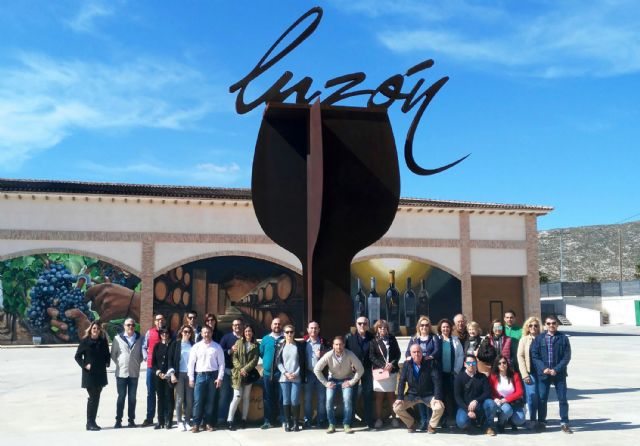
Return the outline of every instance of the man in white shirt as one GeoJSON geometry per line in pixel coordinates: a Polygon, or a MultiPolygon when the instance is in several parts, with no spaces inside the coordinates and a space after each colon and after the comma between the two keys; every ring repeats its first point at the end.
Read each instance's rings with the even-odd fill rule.
{"type": "Polygon", "coordinates": [[[206,325],[201,332],[203,339],[192,347],[189,357],[188,368],[189,385],[194,388],[193,426],[191,430],[194,434],[200,431],[200,426],[203,421],[203,410],[206,430],[210,432],[215,430],[214,425],[215,421],[214,406],[217,390],[221,385],[223,380],[225,364],[224,353],[219,344],[212,340],[212,329],[206,325]]]}

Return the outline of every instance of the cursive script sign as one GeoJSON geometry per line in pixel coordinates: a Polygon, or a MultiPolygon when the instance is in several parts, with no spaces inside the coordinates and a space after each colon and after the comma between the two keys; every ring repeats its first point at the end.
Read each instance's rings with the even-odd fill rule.
{"type": "MultiPolygon", "coordinates": [[[[448,169],[463,161],[468,155],[446,165],[433,169],[423,168],[416,163],[413,154],[413,139],[421,119],[428,105],[449,78],[445,76],[432,84],[422,91],[426,79],[418,78],[411,88],[404,89],[405,79],[413,80],[415,75],[430,68],[435,64],[431,58],[409,68],[404,75],[394,74],[382,82],[374,89],[356,89],[366,78],[366,74],[362,72],[349,73],[327,80],[324,85],[326,89],[336,87],[320,104],[327,105],[334,105],[349,98],[362,97],[367,99],[366,108],[374,108],[387,109],[397,101],[402,101],[401,110],[405,114],[416,108],[415,114],[406,135],[404,149],[406,163],[411,171],[419,175],[433,175],[448,169]]],[[[246,113],[264,103],[283,103],[294,94],[296,104],[309,104],[321,96],[321,90],[309,93],[314,79],[307,76],[293,85],[287,86],[293,77],[293,72],[285,71],[273,85],[258,97],[246,103],[245,92],[250,83],[268,70],[292,51],[312,34],[319,25],[323,12],[320,7],[314,7],[305,13],[286,30],[269,49],[251,71],[243,78],[230,87],[230,93],[238,92],[236,100],[236,111],[240,114],[246,113]],[[277,53],[273,54],[276,47],[306,19],[313,16],[312,21],[293,41],[277,53]]]]}

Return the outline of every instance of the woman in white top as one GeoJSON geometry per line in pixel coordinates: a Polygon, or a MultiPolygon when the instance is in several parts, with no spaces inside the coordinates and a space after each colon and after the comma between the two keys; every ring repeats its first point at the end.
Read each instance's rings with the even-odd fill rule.
{"type": "Polygon", "coordinates": [[[498,431],[504,431],[504,427],[509,421],[513,426],[514,430],[525,422],[523,392],[522,382],[518,373],[514,371],[506,356],[498,354],[493,364],[489,378],[492,394],[494,404],[491,419],[491,427],[494,428],[494,424],[495,414],[500,410],[498,417],[498,431]]]}

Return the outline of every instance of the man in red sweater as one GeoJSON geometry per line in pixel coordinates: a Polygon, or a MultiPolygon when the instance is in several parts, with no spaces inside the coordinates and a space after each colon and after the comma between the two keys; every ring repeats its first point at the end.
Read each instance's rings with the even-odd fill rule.
{"type": "Polygon", "coordinates": [[[154,318],[154,327],[148,330],[144,338],[142,349],[143,357],[147,362],[146,382],[147,390],[147,414],[145,419],[142,424],[143,427],[150,426],[154,424],[156,400],[156,392],[152,364],[153,350],[155,346],[160,340],[158,329],[166,327],[166,318],[161,314],[156,314],[154,318]]]}

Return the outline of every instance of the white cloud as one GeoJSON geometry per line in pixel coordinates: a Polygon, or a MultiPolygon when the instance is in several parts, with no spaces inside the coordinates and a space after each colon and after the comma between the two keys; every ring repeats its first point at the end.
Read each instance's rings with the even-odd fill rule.
{"type": "Polygon", "coordinates": [[[378,36],[382,44],[395,52],[419,52],[435,58],[440,54],[470,65],[503,69],[510,73],[550,78],[587,76],[604,77],[640,73],[640,3],[632,0],[604,0],[589,2],[484,3],[480,4],[463,1],[443,2],[439,5],[424,1],[406,0],[397,3],[386,1],[381,4],[359,0],[355,4],[342,8],[350,12],[358,12],[380,22],[378,36]]]}
{"type": "Polygon", "coordinates": [[[68,26],[76,32],[87,33],[95,33],[95,21],[100,18],[110,16],[114,14],[114,12],[111,6],[105,3],[96,1],[87,1],[82,3],[81,7],[77,14],[74,17],[67,21],[68,26]]]}
{"type": "Polygon", "coordinates": [[[223,165],[211,163],[202,163],[184,167],[180,167],[155,162],[146,162],[132,163],[121,166],[108,165],[85,161],[79,166],[85,171],[91,173],[94,178],[111,181],[115,179],[123,179],[130,178],[134,175],[143,175],[142,183],[152,181],[162,183],[172,183],[226,186],[233,185],[246,176],[249,172],[242,169],[237,163],[233,162],[223,165]]]}
{"type": "Polygon", "coordinates": [[[22,54],[12,66],[0,69],[0,166],[19,165],[38,151],[54,146],[76,130],[127,129],[138,127],[177,129],[191,128],[213,109],[215,99],[212,91],[201,74],[190,67],[170,61],[143,59],[120,64],[108,64],[74,61],[60,61],[36,54],[22,54]]]}

